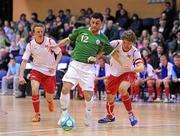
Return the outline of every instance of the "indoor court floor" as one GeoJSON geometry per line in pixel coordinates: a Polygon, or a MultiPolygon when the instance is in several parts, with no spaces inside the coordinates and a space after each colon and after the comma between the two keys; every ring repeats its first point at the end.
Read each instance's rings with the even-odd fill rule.
{"type": "Polygon", "coordinates": [[[76,126],[70,131],[65,131],[58,127],[57,122],[60,115],[59,100],[55,100],[56,111],[51,114],[48,110],[47,104],[44,98],[45,97],[41,97],[41,122],[37,123],[32,123],[31,118],[34,113],[32,105],[31,97],[21,98],[18,99],[12,96],[0,96],[0,136],[62,136],[180,136],[180,103],[176,104],[150,103],[133,103],[133,107],[137,118],[139,122],[137,126],[131,128],[128,118],[128,116],[121,102],[116,102],[115,111],[116,121],[112,123],[104,124],[98,124],[97,122],[98,118],[105,116],[105,101],[100,101],[96,100],[94,103],[93,120],[93,127],[86,127],[84,124],[84,110],[85,105],[83,100],[71,100],[69,109],[69,113],[73,116],[76,122],[76,126]]]}

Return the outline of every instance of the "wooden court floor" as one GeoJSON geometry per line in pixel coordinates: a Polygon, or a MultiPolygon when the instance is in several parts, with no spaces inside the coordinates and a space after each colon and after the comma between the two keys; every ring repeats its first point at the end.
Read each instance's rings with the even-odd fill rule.
{"type": "Polygon", "coordinates": [[[69,111],[76,121],[76,126],[70,131],[64,131],[57,126],[57,121],[60,115],[59,102],[58,100],[55,101],[56,107],[56,111],[53,113],[48,112],[47,104],[44,98],[41,96],[41,122],[37,123],[32,123],[30,118],[34,115],[32,108],[31,97],[17,99],[12,96],[0,96],[0,136],[62,136],[180,136],[180,104],[147,103],[133,103],[133,107],[137,118],[138,118],[139,122],[138,126],[134,127],[131,127],[128,118],[127,114],[122,103],[118,102],[117,101],[115,110],[116,120],[114,123],[102,124],[98,124],[97,121],[99,117],[103,117],[105,114],[105,101],[95,101],[94,106],[93,117],[93,127],[84,127],[84,101],[80,100],[71,100],[69,111]]]}

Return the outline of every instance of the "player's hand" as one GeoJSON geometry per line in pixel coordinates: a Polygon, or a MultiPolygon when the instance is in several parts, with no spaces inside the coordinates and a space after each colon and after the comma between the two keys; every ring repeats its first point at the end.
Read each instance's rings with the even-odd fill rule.
{"type": "Polygon", "coordinates": [[[97,59],[95,58],[97,57],[91,56],[88,58],[88,62],[91,63],[96,63],[97,59]]]}
{"type": "Polygon", "coordinates": [[[26,82],[24,78],[23,77],[19,77],[19,84],[24,85],[22,84],[26,84],[26,82]]]}

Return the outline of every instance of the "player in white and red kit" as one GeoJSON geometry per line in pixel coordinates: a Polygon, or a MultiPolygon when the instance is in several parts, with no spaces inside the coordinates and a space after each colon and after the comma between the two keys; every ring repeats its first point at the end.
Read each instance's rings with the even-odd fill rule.
{"type": "Polygon", "coordinates": [[[129,88],[131,84],[133,84],[136,78],[136,72],[142,72],[144,69],[143,61],[142,61],[140,53],[133,45],[136,39],[135,34],[131,31],[125,31],[122,36],[122,40],[115,40],[111,42],[111,45],[115,47],[115,48],[119,53],[119,62],[118,62],[113,58],[111,58],[110,63],[110,71],[111,75],[110,76],[107,80],[107,89],[106,87],[107,93],[107,101],[106,105],[107,113],[106,117],[98,120],[98,123],[104,123],[111,122],[115,121],[114,112],[113,114],[114,108],[114,98],[118,90],[120,94],[122,99],[122,100],[129,115],[129,119],[130,121],[132,126],[133,126],[137,124],[137,120],[134,115],[132,111],[131,101],[128,92],[128,88],[129,88]],[[134,63],[136,67],[132,68],[132,66],[134,63]]]}
{"type": "Polygon", "coordinates": [[[32,100],[35,113],[35,117],[34,115],[31,122],[38,122],[40,121],[39,100],[39,87],[41,84],[46,93],[46,97],[48,104],[49,111],[52,112],[54,111],[54,107],[53,96],[55,90],[56,80],[55,76],[56,70],[57,65],[62,55],[60,48],[55,48],[51,49],[47,46],[51,44],[56,44],[54,40],[45,36],[44,37],[45,28],[43,24],[34,24],[33,29],[32,27],[34,38],[26,45],[26,50],[23,56],[23,60],[21,64],[19,79],[20,84],[24,84],[25,82],[24,77],[23,79],[24,72],[28,59],[29,59],[31,55],[33,59],[33,65],[30,78],[31,79],[32,93],[32,100]],[[54,53],[57,55],[56,60],[55,59],[54,53]]]}

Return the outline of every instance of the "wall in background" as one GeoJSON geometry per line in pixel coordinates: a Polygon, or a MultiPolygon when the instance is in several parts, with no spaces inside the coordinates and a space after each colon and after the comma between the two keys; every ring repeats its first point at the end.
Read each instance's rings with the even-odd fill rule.
{"type": "MultiPolygon", "coordinates": [[[[25,13],[26,14],[28,19],[29,19],[32,12],[37,12],[39,15],[40,20],[44,20],[44,19],[47,15],[47,10],[49,9],[53,9],[56,15],[59,9],[63,9],[64,10],[68,8],[72,10],[72,14],[75,15],[79,15],[79,10],[82,8],[86,8],[90,7],[95,11],[103,12],[105,8],[109,7],[112,11],[112,15],[114,15],[116,8],[117,3],[121,2],[124,6],[124,8],[129,12],[130,17],[133,13],[138,13],[141,18],[152,17],[159,17],[161,12],[163,11],[165,7],[163,3],[153,4],[149,4],[148,5],[147,0],[13,0],[13,18],[14,20],[18,20],[21,13],[25,13]]],[[[177,0],[177,4],[179,9],[180,9],[180,0],[177,0]]]]}

